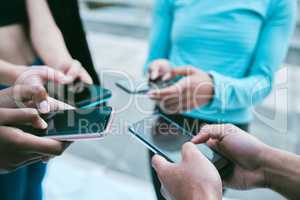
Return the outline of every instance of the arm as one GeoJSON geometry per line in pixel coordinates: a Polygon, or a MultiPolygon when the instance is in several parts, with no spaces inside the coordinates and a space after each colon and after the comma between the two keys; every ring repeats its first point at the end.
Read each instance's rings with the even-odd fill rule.
{"type": "Polygon", "coordinates": [[[72,58],[67,48],[62,34],[55,23],[55,22],[47,4],[46,0],[34,1],[36,0],[27,0],[27,8],[29,17],[30,25],[30,33],[32,42],[38,54],[46,64],[65,73],[72,80],[79,79],[84,82],[91,84],[93,83],[92,79],[86,70],[82,66],[80,62],[72,58]]]}
{"type": "Polygon", "coordinates": [[[202,128],[200,133],[193,139],[193,143],[202,143],[206,142],[208,145],[216,150],[234,163],[235,165],[232,175],[223,180],[226,187],[242,190],[250,189],[260,187],[267,187],[283,195],[289,199],[295,200],[300,199],[300,189],[299,191],[300,183],[300,156],[270,147],[249,134],[232,125],[210,125],[202,128]]]}
{"type": "Polygon", "coordinates": [[[20,66],[12,64],[0,59],[0,83],[3,84],[11,85],[15,83],[17,79],[26,69],[26,67],[24,66],[20,66]]]}
{"type": "Polygon", "coordinates": [[[145,67],[145,71],[147,71],[148,65],[148,64],[157,59],[168,58],[171,44],[171,38],[172,22],[173,18],[172,7],[170,0],[155,0],[155,2],[153,14],[153,19],[152,28],[149,47],[149,51],[147,61],[145,67]]]}
{"type": "Polygon", "coordinates": [[[196,146],[190,143],[186,143],[182,148],[182,161],[176,164],[168,162],[162,157],[157,155],[153,157],[152,161],[152,165],[156,171],[159,177],[159,179],[162,185],[161,192],[163,196],[167,199],[182,200],[197,200],[201,199],[206,200],[222,200],[222,182],[217,170],[209,160],[198,150],[196,146]]]}
{"type": "Polygon", "coordinates": [[[251,106],[260,102],[269,94],[272,88],[273,75],[277,68],[280,66],[284,59],[287,52],[289,40],[291,35],[292,34],[296,19],[296,1],[292,0],[278,1],[274,0],[269,12],[266,22],[261,32],[254,56],[253,63],[246,78],[234,78],[228,77],[213,71],[211,73],[214,83],[214,98],[209,106],[214,109],[218,108],[237,109],[251,106]]]}
{"type": "Polygon", "coordinates": [[[26,0],[27,5],[27,9],[30,23],[30,34],[33,45],[38,54],[47,65],[54,68],[60,68],[66,64],[72,62],[72,58],[68,51],[66,46],[61,32],[56,25],[49,8],[47,4],[46,0],[38,0],[40,1],[32,0],[26,0]]]}
{"type": "Polygon", "coordinates": [[[265,167],[264,167],[266,183],[269,188],[281,194],[289,199],[294,200],[300,199],[300,194],[299,190],[300,186],[300,156],[283,151],[277,149],[271,148],[266,155],[265,164],[264,162],[265,167]]]}

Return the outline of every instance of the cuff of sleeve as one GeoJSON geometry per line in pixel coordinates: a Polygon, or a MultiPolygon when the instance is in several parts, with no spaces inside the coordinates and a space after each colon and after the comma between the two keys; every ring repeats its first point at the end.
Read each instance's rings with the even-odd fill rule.
{"type": "Polygon", "coordinates": [[[208,109],[213,110],[222,110],[223,106],[222,100],[224,97],[222,95],[223,81],[224,77],[223,75],[218,73],[214,71],[209,71],[209,73],[211,76],[213,81],[214,89],[214,95],[210,103],[206,105],[208,109]]]}

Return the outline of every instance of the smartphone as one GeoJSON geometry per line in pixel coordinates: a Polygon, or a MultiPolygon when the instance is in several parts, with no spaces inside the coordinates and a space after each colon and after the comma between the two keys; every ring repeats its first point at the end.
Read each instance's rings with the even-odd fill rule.
{"type": "Polygon", "coordinates": [[[77,108],[86,108],[93,107],[108,101],[110,99],[112,95],[111,91],[105,88],[95,85],[87,84],[77,80],[72,83],[73,84],[62,85],[56,84],[52,82],[48,82],[46,86],[48,92],[50,96],[54,98],[69,104],[77,108]]]}
{"type": "Polygon", "coordinates": [[[87,139],[98,139],[103,137],[107,135],[110,129],[113,117],[113,112],[111,107],[102,106],[104,107],[97,107],[86,109],[69,110],[53,112],[46,114],[42,114],[41,116],[48,124],[48,128],[44,130],[36,129],[29,125],[20,125],[15,127],[27,132],[41,137],[51,138],[64,141],[73,141],[87,139]]]}
{"type": "Polygon", "coordinates": [[[154,81],[150,81],[146,79],[136,80],[128,81],[130,80],[124,80],[116,82],[116,85],[120,88],[126,92],[130,94],[145,94],[154,89],[162,89],[170,86],[174,84],[182,78],[182,76],[176,76],[175,78],[165,81],[160,80],[162,79],[158,79],[154,81]]]}
{"type": "MultiPolygon", "coordinates": [[[[155,114],[142,120],[136,123],[129,127],[130,132],[140,141],[145,145],[153,152],[162,156],[171,162],[175,163],[179,163],[181,160],[181,150],[184,143],[188,142],[192,139],[193,135],[171,120],[165,116],[161,114],[155,114]]],[[[196,146],[216,167],[219,170],[225,169],[230,163],[229,161],[219,154],[210,148],[205,144],[200,144],[196,146]]]]}

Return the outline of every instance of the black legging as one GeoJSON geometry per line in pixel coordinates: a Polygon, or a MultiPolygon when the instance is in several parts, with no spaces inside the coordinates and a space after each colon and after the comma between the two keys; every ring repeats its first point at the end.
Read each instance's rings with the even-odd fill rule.
{"type": "MultiPolygon", "coordinates": [[[[207,122],[202,120],[190,118],[191,117],[184,117],[181,115],[168,115],[168,119],[169,118],[175,122],[183,126],[183,128],[190,132],[194,134],[194,135],[198,133],[203,125],[208,124],[216,124],[212,122],[207,122]]],[[[157,198],[159,200],[165,200],[165,199],[161,194],[160,189],[161,191],[161,185],[157,175],[154,169],[151,166],[151,172],[152,180],[157,198]]],[[[245,131],[248,131],[249,127],[249,125],[247,124],[235,124],[236,126],[245,131]]],[[[154,155],[154,153],[150,151],[149,152],[149,159],[151,164],[151,160],[154,155]]]]}

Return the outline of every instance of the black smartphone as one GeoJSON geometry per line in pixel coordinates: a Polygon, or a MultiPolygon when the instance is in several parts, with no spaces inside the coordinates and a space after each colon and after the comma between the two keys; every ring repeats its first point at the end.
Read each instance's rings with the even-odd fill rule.
{"type": "Polygon", "coordinates": [[[160,79],[154,81],[150,81],[146,79],[136,80],[123,80],[116,82],[116,85],[120,88],[126,92],[130,94],[145,94],[151,90],[156,89],[162,89],[170,86],[174,84],[182,78],[182,76],[177,76],[174,78],[169,80],[163,81],[160,79]]]}
{"type": "MultiPolygon", "coordinates": [[[[155,114],[136,123],[129,127],[130,132],[152,151],[156,154],[159,154],[171,162],[178,163],[181,161],[181,150],[184,143],[188,142],[192,139],[193,135],[189,132],[184,129],[176,123],[165,116],[161,114],[155,114]]],[[[200,144],[196,146],[216,167],[219,170],[225,169],[230,163],[230,162],[218,153],[213,150],[205,144],[200,144]]]]}
{"type": "Polygon", "coordinates": [[[95,85],[87,84],[77,80],[71,84],[63,85],[50,82],[46,85],[47,91],[51,97],[52,97],[59,100],[78,108],[87,108],[91,107],[96,106],[107,101],[111,98],[112,94],[111,91],[105,88],[95,85]]]}
{"type": "Polygon", "coordinates": [[[20,125],[15,127],[20,129],[28,133],[38,136],[51,138],[66,141],[71,141],[87,139],[96,139],[101,138],[108,134],[111,124],[113,116],[111,107],[104,106],[102,107],[96,107],[87,109],[83,109],[69,110],[53,112],[46,114],[42,114],[41,116],[48,124],[48,128],[44,130],[36,129],[29,125],[20,125]]]}

